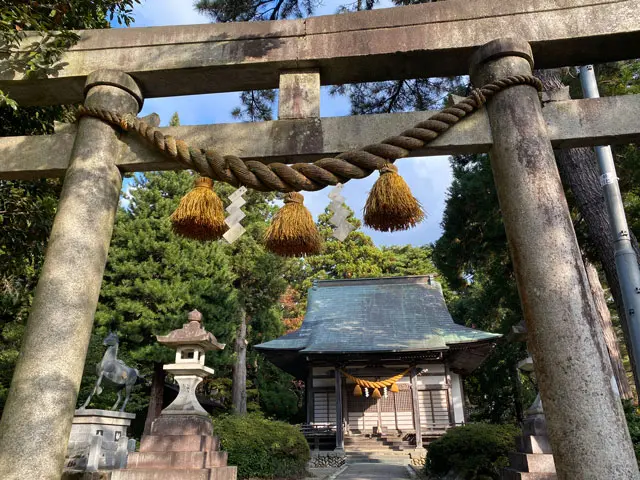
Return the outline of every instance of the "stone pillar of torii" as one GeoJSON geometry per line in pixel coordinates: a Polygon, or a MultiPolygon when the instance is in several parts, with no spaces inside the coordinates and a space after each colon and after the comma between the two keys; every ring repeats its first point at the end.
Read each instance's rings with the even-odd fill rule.
{"type": "MultiPolygon", "coordinates": [[[[68,63],[54,79],[31,83],[14,72],[0,76],[0,87],[25,104],[39,105],[84,101],[85,105],[123,113],[138,113],[145,97],[280,87],[280,120],[258,124],[172,128],[174,134],[204,148],[215,143],[222,152],[265,161],[309,161],[385,138],[430,115],[423,112],[328,119],[319,118],[320,84],[465,74],[468,56],[474,52],[470,77],[476,86],[507,75],[531,73],[534,48],[541,68],[640,57],[640,0],[544,2],[533,11],[529,2],[480,0],[472,3],[447,2],[288,22],[146,29],[149,39],[134,30],[90,32],[63,58],[68,63]],[[502,37],[520,35],[526,40],[502,37]]],[[[535,88],[520,85],[498,93],[486,107],[425,148],[423,154],[489,152],[533,353],[559,479],[631,479],[639,476],[621,406],[610,386],[611,370],[587,318],[596,314],[551,148],[640,141],[639,96],[548,103],[542,110],[535,88]]],[[[44,263],[0,427],[0,478],[13,480],[29,478],[56,479],[60,476],[111,236],[124,171],[181,168],[96,118],[82,117],[77,128],[43,137],[0,138],[0,179],[27,178],[65,174],[65,180],[44,263]]]]}

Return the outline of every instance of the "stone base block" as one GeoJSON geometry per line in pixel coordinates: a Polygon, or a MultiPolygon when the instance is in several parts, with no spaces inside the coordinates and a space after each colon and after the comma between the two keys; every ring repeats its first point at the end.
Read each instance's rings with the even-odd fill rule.
{"type": "Polygon", "coordinates": [[[159,469],[162,468],[198,469],[225,466],[227,465],[227,452],[213,451],[205,452],[138,452],[130,454],[127,467],[130,469],[151,468],[159,469]]]}
{"type": "Polygon", "coordinates": [[[119,470],[112,472],[111,480],[236,480],[237,476],[237,471],[236,467],[217,467],[219,468],[207,469],[143,469],[119,470]]]}
{"type": "Polygon", "coordinates": [[[237,480],[237,466],[227,466],[223,467],[212,468],[211,471],[210,480],[237,480]]]}
{"type": "Polygon", "coordinates": [[[521,472],[510,468],[508,468],[503,470],[501,476],[501,480],[557,480],[557,475],[554,473],[525,472],[521,472]]]}
{"type": "Polygon", "coordinates": [[[208,436],[213,436],[213,426],[210,418],[198,415],[162,415],[154,421],[151,428],[151,435],[160,435],[164,436],[171,435],[195,435],[199,436],[203,435],[208,436]]]}
{"type": "Polygon", "coordinates": [[[115,471],[112,474],[111,480],[210,480],[210,469],[128,469],[115,471]]]}
{"type": "Polygon", "coordinates": [[[525,453],[538,454],[551,454],[552,452],[548,437],[544,436],[534,435],[526,435],[517,438],[518,451],[525,453]]]}
{"type": "Polygon", "coordinates": [[[140,448],[140,452],[193,452],[219,450],[219,438],[205,435],[166,435],[162,436],[156,435],[146,435],[142,437],[140,448]]]}
{"type": "Polygon", "coordinates": [[[549,454],[510,453],[509,455],[510,465],[512,469],[522,472],[541,473],[555,473],[555,467],[553,455],[549,454]]]}
{"type": "Polygon", "coordinates": [[[548,433],[546,421],[544,414],[535,414],[529,416],[524,420],[523,431],[524,435],[541,436],[548,436],[548,433]]]}

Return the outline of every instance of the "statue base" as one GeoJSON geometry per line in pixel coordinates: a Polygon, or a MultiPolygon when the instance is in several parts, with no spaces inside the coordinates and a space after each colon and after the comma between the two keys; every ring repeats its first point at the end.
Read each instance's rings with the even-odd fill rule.
{"type": "Polygon", "coordinates": [[[196,413],[177,414],[173,412],[169,414],[163,412],[152,424],[151,434],[143,436],[140,445],[140,451],[130,454],[126,470],[119,470],[112,473],[111,480],[170,480],[175,479],[236,480],[236,467],[227,466],[227,453],[219,450],[220,445],[218,437],[213,436],[213,426],[210,418],[196,413]]]}
{"type": "MultiPolygon", "coordinates": [[[[129,440],[127,436],[127,430],[136,415],[130,413],[97,409],[78,409],[75,413],[68,445],[67,455],[64,469],[69,470],[94,472],[100,470],[109,470],[125,468],[129,449],[129,440]]],[[[131,450],[135,450],[135,442],[133,444],[131,450]]]]}

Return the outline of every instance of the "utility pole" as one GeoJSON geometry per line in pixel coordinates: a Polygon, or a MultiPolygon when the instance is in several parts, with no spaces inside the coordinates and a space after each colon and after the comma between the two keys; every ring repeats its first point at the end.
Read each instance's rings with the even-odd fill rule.
{"type": "MultiPolygon", "coordinates": [[[[614,246],[614,257],[625,309],[627,315],[632,354],[636,372],[640,372],[640,270],[635,252],[632,245],[628,225],[626,219],[611,148],[607,146],[596,146],[595,151],[600,171],[600,180],[610,220],[611,230],[614,246]]],[[[593,65],[580,66],[580,77],[584,98],[600,98],[593,65]]]]}

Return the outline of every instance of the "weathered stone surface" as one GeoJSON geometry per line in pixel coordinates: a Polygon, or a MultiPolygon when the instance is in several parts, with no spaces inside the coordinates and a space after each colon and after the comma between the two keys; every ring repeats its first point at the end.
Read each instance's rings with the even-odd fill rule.
{"type": "Polygon", "coordinates": [[[194,435],[199,436],[204,435],[213,436],[213,426],[209,417],[197,415],[162,415],[154,421],[151,430],[151,435],[165,436],[180,435],[194,435]]]}
{"type": "Polygon", "coordinates": [[[97,409],[80,409],[75,412],[66,454],[65,468],[80,470],[86,469],[110,469],[119,468],[126,463],[127,455],[127,430],[136,415],[130,413],[97,409]],[[100,438],[99,448],[96,452],[95,444],[98,434],[100,438]],[[90,465],[93,458],[94,465],[90,465]]]}
{"type": "Polygon", "coordinates": [[[314,70],[296,70],[289,72],[282,72],[280,76],[278,102],[278,117],[280,120],[285,119],[296,119],[320,117],[320,71],[316,69],[314,70]]]}
{"type": "MultiPolygon", "coordinates": [[[[219,152],[238,156],[248,160],[295,163],[309,161],[365,146],[398,134],[436,112],[412,112],[298,120],[171,127],[160,128],[162,132],[184,140],[194,147],[208,148],[214,145],[219,152]]],[[[640,142],[640,95],[627,95],[618,97],[552,102],[543,106],[543,116],[554,148],[640,142]]],[[[0,179],[25,179],[62,176],[67,168],[74,138],[70,131],[53,135],[14,137],[0,137],[0,179]]],[[[488,153],[492,143],[488,119],[484,111],[480,111],[461,121],[449,131],[422,149],[415,151],[414,156],[478,153],[488,153]]],[[[125,172],[181,169],[182,165],[163,156],[133,135],[125,135],[117,165],[125,172]]]]}
{"type": "MultiPolygon", "coordinates": [[[[611,369],[597,332],[590,330],[597,315],[550,142],[547,135],[537,92],[531,86],[517,86],[499,93],[487,105],[494,142],[490,152],[491,162],[528,332],[528,344],[535,361],[535,370],[544,406],[558,479],[636,479],[640,476],[619,399],[610,386],[611,369]]],[[[477,51],[472,61],[471,80],[481,86],[494,79],[516,74],[531,74],[530,51],[527,43],[516,39],[496,40],[508,56],[487,58],[488,47],[477,51]]]]}
{"type": "Polygon", "coordinates": [[[544,436],[532,435],[525,435],[517,438],[518,450],[524,453],[541,454],[551,454],[552,452],[551,447],[549,443],[548,437],[544,436]]]}
{"type": "Polygon", "coordinates": [[[557,480],[558,476],[554,473],[545,473],[525,472],[521,472],[511,469],[504,469],[501,474],[501,480],[557,480]]]}
{"type": "MultiPolygon", "coordinates": [[[[166,468],[160,469],[149,469],[119,470],[112,472],[111,480],[211,480],[210,469],[170,469],[166,468]]],[[[228,477],[228,480],[235,480],[235,477],[228,477]]]]}
{"type": "Polygon", "coordinates": [[[552,454],[533,454],[516,452],[518,453],[509,453],[510,467],[516,470],[524,472],[545,473],[555,473],[555,466],[553,456],[552,454]]]}
{"type": "MultiPolygon", "coordinates": [[[[0,477],[4,480],[59,480],[62,471],[91,331],[121,188],[121,174],[115,164],[119,149],[118,134],[113,128],[94,118],[83,118],[80,122],[43,265],[0,426],[0,477]]],[[[114,84],[93,87],[87,93],[85,104],[124,113],[137,113],[139,104],[135,98],[114,84]]]]}
{"type": "MultiPolygon", "coordinates": [[[[466,74],[467,58],[475,48],[493,39],[510,35],[519,35],[531,43],[537,58],[537,69],[640,58],[640,0],[624,0],[613,3],[603,0],[538,0],[534,5],[528,0],[497,1],[493,0],[478,0],[470,4],[463,2],[445,2],[313,18],[302,20],[141,28],[80,32],[80,41],[64,55],[53,79],[24,81],[22,72],[7,71],[0,74],[0,88],[25,105],[63,104],[81,101],[85,78],[92,71],[104,68],[118,69],[129,73],[140,85],[148,98],[180,95],[273,88],[278,87],[280,71],[299,68],[319,68],[322,72],[322,84],[338,84],[381,80],[460,75],[466,74]]],[[[35,39],[29,36],[24,45],[32,44],[35,39]]]]}
{"type": "Polygon", "coordinates": [[[140,452],[174,452],[219,450],[219,438],[205,435],[144,435],[141,441],[140,448],[140,452]]]}

